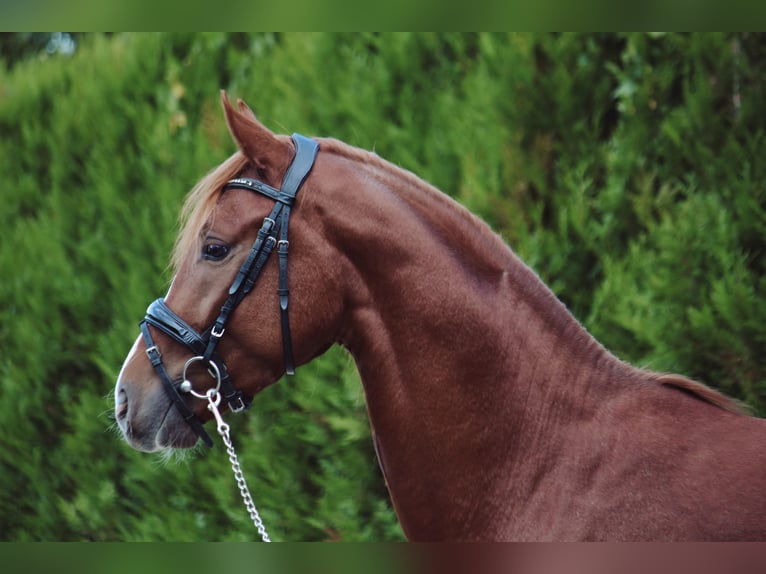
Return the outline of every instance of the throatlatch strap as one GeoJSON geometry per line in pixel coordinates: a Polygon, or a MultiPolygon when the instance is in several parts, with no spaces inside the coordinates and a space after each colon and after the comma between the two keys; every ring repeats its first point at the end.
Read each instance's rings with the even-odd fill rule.
{"type": "MultiPolygon", "coordinates": [[[[291,203],[285,203],[282,214],[280,239],[278,243],[279,269],[279,284],[278,289],[285,367],[287,375],[293,375],[295,371],[289,316],[288,261],[289,242],[288,238],[289,222],[291,203]]],[[[282,183],[282,193],[294,199],[313,166],[318,150],[318,144],[312,140],[299,134],[293,134],[292,138],[296,147],[296,156],[287,171],[282,183]]]]}
{"type": "Polygon", "coordinates": [[[283,347],[284,360],[285,364],[286,374],[294,376],[295,370],[288,310],[289,306],[288,271],[288,260],[289,242],[287,239],[287,221],[289,218],[289,208],[285,208],[281,237],[278,243],[279,273],[279,281],[278,290],[283,347]]]}

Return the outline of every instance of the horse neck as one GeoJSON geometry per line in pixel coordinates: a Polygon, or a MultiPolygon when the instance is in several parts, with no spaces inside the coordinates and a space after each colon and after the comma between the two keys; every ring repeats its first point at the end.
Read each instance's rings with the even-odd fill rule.
{"type": "Polygon", "coordinates": [[[344,181],[327,200],[342,208],[322,210],[334,219],[326,227],[349,266],[346,316],[340,342],[352,352],[363,382],[380,461],[399,517],[407,535],[417,538],[448,538],[473,520],[482,521],[474,510],[493,496],[507,496],[509,483],[520,491],[548,463],[539,453],[547,452],[554,456],[557,448],[542,448],[542,441],[556,445],[557,435],[592,413],[598,398],[592,387],[609,385],[603,374],[620,366],[577,322],[532,271],[482,222],[432,187],[378,160],[377,164],[344,174],[344,181]]]}

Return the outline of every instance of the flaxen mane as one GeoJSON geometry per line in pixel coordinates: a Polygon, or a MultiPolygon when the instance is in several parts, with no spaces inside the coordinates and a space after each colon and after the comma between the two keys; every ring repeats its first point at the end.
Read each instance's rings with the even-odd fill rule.
{"type": "Polygon", "coordinates": [[[238,150],[221,164],[212,170],[197,183],[187,196],[179,217],[181,228],[177,238],[171,260],[172,267],[177,270],[186,254],[195,247],[203,227],[209,215],[213,210],[225,183],[239,174],[248,165],[248,159],[238,150]]]}
{"type": "Polygon", "coordinates": [[[730,412],[740,414],[751,414],[751,410],[746,405],[719,392],[701,383],[677,374],[666,374],[652,373],[652,379],[657,383],[682,390],[691,394],[696,397],[730,412]]]}

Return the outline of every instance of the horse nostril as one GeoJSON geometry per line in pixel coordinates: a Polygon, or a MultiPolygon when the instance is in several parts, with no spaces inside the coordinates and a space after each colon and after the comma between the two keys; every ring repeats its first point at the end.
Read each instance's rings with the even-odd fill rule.
{"type": "Polygon", "coordinates": [[[118,419],[122,419],[126,416],[128,408],[128,401],[127,394],[123,389],[119,389],[116,394],[115,399],[115,409],[116,415],[118,419]]]}

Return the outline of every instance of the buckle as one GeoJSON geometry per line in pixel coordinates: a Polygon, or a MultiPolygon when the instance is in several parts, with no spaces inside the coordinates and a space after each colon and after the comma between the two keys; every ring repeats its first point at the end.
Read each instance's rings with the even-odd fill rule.
{"type": "Polygon", "coordinates": [[[241,391],[236,391],[232,397],[227,397],[227,403],[231,412],[238,413],[246,410],[247,406],[243,400],[241,391]]]}
{"type": "Polygon", "coordinates": [[[162,356],[156,344],[151,346],[147,348],[145,352],[148,358],[152,364],[161,363],[162,359],[162,356]]]}

